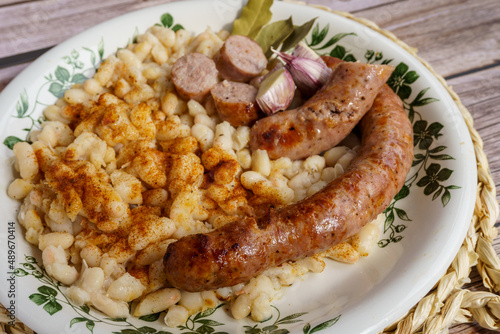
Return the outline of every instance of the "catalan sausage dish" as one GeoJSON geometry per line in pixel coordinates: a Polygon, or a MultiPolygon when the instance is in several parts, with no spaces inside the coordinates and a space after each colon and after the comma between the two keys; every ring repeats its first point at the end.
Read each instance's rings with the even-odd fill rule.
{"type": "Polygon", "coordinates": [[[28,139],[13,146],[17,174],[8,189],[9,196],[22,202],[17,217],[27,241],[40,249],[46,273],[67,287],[66,294],[74,305],[89,305],[113,318],[136,317],[162,312],[167,327],[183,325],[192,314],[226,303],[234,319],[268,320],[272,311],[271,302],[305,273],[322,273],[328,259],[351,264],[368,255],[378,240],[384,211],[403,185],[413,162],[413,130],[400,99],[386,83],[393,71],[393,66],[351,62],[315,54],[303,41],[285,52],[272,49],[271,56],[251,37],[208,29],[200,34],[154,25],[130,44],[104,59],[95,74],[82,84],[76,84],[43,113],[45,119],[40,128],[32,131],[28,139]]]}

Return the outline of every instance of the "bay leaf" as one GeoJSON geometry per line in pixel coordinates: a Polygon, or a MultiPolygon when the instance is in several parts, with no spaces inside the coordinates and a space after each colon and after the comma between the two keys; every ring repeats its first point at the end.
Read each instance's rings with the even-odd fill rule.
{"type": "Polygon", "coordinates": [[[308,35],[312,28],[317,17],[316,17],[307,22],[300,26],[294,26],[293,32],[285,39],[283,43],[280,51],[285,52],[293,48],[308,35]]]}
{"type": "Polygon", "coordinates": [[[262,29],[256,37],[255,40],[261,47],[268,58],[272,55],[271,47],[277,48],[293,31],[294,29],[292,18],[291,16],[286,20],[282,20],[273,22],[263,27],[262,29]]]}
{"type": "Polygon", "coordinates": [[[256,37],[264,25],[265,25],[271,20],[272,16],[270,9],[273,3],[273,0],[248,0],[247,4],[243,8],[240,17],[233,22],[232,35],[244,35],[249,37],[253,39],[256,37]]]}

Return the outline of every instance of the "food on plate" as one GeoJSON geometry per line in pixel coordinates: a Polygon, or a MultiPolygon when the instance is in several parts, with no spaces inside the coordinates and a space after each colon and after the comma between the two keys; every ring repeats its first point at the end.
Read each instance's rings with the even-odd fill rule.
{"type": "MultiPolygon", "coordinates": [[[[342,176],[330,182],[325,188],[301,201],[278,209],[271,208],[263,217],[250,217],[227,224],[209,233],[189,235],[169,245],[165,257],[166,275],[168,280],[173,286],[189,291],[201,291],[239,284],[247,281],[269,267],[279,265],[286,261],[295,260],[324,251],[352,236],[386,208],[403,185],[413,160],[412,126],[404,110],[401,100],[386,84],[378,94],[370,110],[361,122],[362,142],[361,151],[342,176]]],[[[326,96],[325,92],[319,92],[320,96],[326,96]]],[[[331,80],[337,80],[334,75],[331,80]]]]}
{"type": "Polygon", "coordinates": [[[242,35],[230,35],[214,58],[216,65],[220,75],[225,79],[228,80],[240,82],[246,82],[260,74],[265,68],[268,61],[261,47],[254,40],[242,35]]]}
{"type": "Polygon", "coordinates": [[[244,126],[251,126],[259,117],[259,107],[256,100],[258,90],[253,86],[246,83],[223,80],[214,87],[211,92],[217,112],[222,121],[228,121],[233,127],[244,126]]]}
{"type": "Polygon", "coordinates": [[[252,150],[262,149],[267,151],[270,158],[275,159],[282,157],[288,157],[293,160],[301,159],[314,154],[318,154],[338,144],[358,123],[371,106],[375,97],[382,86],[391,75],[393,67],[386,65],[371,65],[359,63],[340,62],[335,68],[327,84],[311,98],[298,108],[289,110],[258,120],[252,128],[250,146],[252,150]]]}
{"type": "MultiPolygon", "coordinates": [[[[226,302],[236,320],[250,316],[257,321],[267,320],[272,313],[271,300],[283,295],[283,288],[308,272],[322,272],[325,257],[351,264],[370,252],[378,236],[381,220],[376,218],[401,185],[411,161],[411,132],[398,99],[383,83],[389,74],[390,67],[347,63],[329,57],[316,59],[335,69],[334,74],[319,92],[306,102],[297,89],[292,105],[305,104],[290,111],[278,112],[266,118],[256,102],[258,89],[275,90],[282,83],[274,77],[285,73],[284,68],[265,58],[265,51],[249,37],[209,29],[197,35],[183,29],[175,31],[156,24],[137,37],[137,41],[107,57],[92,78],[67,90],[63,97],[44,110],[45,120],[39,129],[30,133],[29,141],[14,145],[15,166],[19,174],[8,188],[8,195],[22,202],[17,219],[25,229],[26,240],[40,249],[47,274],[69,287],[65,294],[76,305],[90,305],[111,317],[141,316],[164,311],[166,325],[173,327],[184,324],[190,315],[226,302]],[[308,125],[329,132],[326,108],[331,106],[337,118],[347,113],[349,130],[366,113],[361,124],[363,145],[356,134],[341,129],[346,136],[338,146],[339,136],[333,141],[314,136],[282,148],[286,152],[275,154],[280,148],[253,144],[252,132],[262,138],[271,135],[265,124],[287,131],[292,129],[281,123],[282,116],[289,122],[292,113],[314,120],[308,125]],[[371,84],[353,85],[356,98],[341,90],[356,81],[350,71],[362,73],[371,84]],[[276,243],[263,250],[256,244],[262,240],[276,243]],[[343,108],[341,103],[352,103],[357,109],[343,108]],[[322,112],[322,118],[314,119],[310,113],[322,112]],[[307,152],[304,146],[312,143],[315,149],[307,152]],[[350,207],[338,193],[356,205],[350,207]],[[227,262],[220,267],[214,256],[227,262]],[[331,96],[346,100],[339,104],[331,96]],[[243,248],[255,253],[240,254],[243,248]],[[372,88],[373,94],[363,94],[372,88]]],[[[281,108],[291,102],[287,96],[281,108]]]]}
{"type": "Polygon", "coordinates": [[[210,93],[211,89],[217,84],[218,74],[214,61],[202,53],[194,52],[183,56],[174,63],[171,70],[171,78],[177,92],[183,99],[188,100],[192,99],[198,102],[202,103],[210,93]]]}
{"type": "Polygon", "coordinates": [[[257,103],[261,109],[265,114],[270,115],[282,110],[286,110],[292,103],[295,95],[295,83],[290,73],[285,68],[274,68],[273,70],[265,75],[258,78],[254,82],[259,88],[256,98],[257,103]]]}

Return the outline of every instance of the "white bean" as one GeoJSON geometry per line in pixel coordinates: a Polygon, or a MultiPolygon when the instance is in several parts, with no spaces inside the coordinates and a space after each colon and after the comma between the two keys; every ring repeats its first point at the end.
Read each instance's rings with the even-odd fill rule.
{"type": "Polygon", "coordinates": [[[243,319],[249,315],[251,311],[251,307],[252,301],[249,295],[247,294],[243,294],[239,296],[238,296],[231,305],[231,313],[236,320],[240,320],[243,319]]]}
{"type": "Polygon", "coordinates": [[[228,152],[232,152],[232,134],[235,130],[227,121],[223,121],[225,122],[219,123],[216,127],[214,141],[213,146],[221,149],[228,152]]]}
{"type": "Polygon", "coordinates": [[[79,88],[72,88],[67,90],[66,90],[64,94],[64,99],[67,103],[72,104],[76,104],[83,103],[89,100],[90,99],[90,95],[84,90],[79,88]]]}
{"type": "Polygon", "coordinates": [[[250,138],[250,128],[247,126],[238,126],[232,136],[233,143],[233,147],[232,148],[236,151],[238,151],[244,148],[248,145],[250,138]]]}
{"type": "Polygon", "coordinates": [[[128,273],[126,273],[113,282],[111,284],[107,290],[108,295],[112,298],[118,300],[129,302],[141,296],[146,287],[142,285],[141,281],[128,273]]]}
{"type": "Polygon", "coordinates": [[[204,107],[198,102],[194,100],[189,100],[187,103],[188,111],[190,116],[194,117],[200,114],[202,114],[206,115],[207,113],[204,107]]]}
{"type": "Polygon", "coordinates": [[[103,286],[105,277],[102,269],[98,267],[94,267],[92,268],[88,268],[84,270],[81,280],[80,284],[81,288],[90,293],[95,293],[100,290],[103,286]]]}
{"type": "Polygon", "coordinates": [[[170,307],[169,307],[166,315],[165,316],[164,321],[167,326],[173,328],[184,324],[187,320],[189,316],[189,313],[187,309],[182,306],[178,305],[174,305],[170,307]]]}
{"type": "Polygon", "coordinates": [[[259,173],[265,177],[269,176],[271,169],[271,163],[268,155],[266,150],[262,150],[258,149],[259,150],[255,150],[252,154],[252,170],[259,173]]]}
{"type": "Polygon", "coordinates": [[[160,217],[143,221],[139,224],[133,226],[128,236],[128,243],[133,250],[140,250],[145,248],[149,244],[163,240],[171,236],[175,232],[176,228],[174,221],[166,217],[160,217]]]}
{"type": "Polygon", "coordinates": [[[87,303],[90,302],[90,295],[88,292],[81,288],[75,285],[73,285],[66,290],[66,295],[71,301],[71,302],[77,306],[82,306],[87,303]]]}
{"type": "Polygon", "coordinates": [[[322,171],[325,166],[326,162],[324,156],[314,155],[309,157],[304,161],[303,166],[304,169],[309,172],[315,172],[322,171]]]}
{"type": "Polygon", "coordinates": [[[252,305],[251,316],[254,321],[262,322],[271,318],[272,316],[272,310],[269,297],[266,293],[261,293],[258,297],[253,300],[252,305]]]}
{"type": "Polygon", "coordinates": [[[38,173],[39,167],[37,158],[32,147],[29,143],[25,142],[19,142],[14,145],[13,150],[14,155],[16,159],[16,165],[20,173],[21,177],[26,180],[30,180],[35,177],[38,173]]]}
{"type": "Polygon", "coordinates": [[[126,318],[129,314],[128,302],[120,301],[115,301],[108,297],[98,293],[94,294],[91,294],[91,302],[96,308],[112,318],[126,318]]]}
{"type": "Polygon", "coordinates": [[[214,131],[207,126],[207,125],[200,123],[195,123],[191,129],[191,135],[196,138],[199,143],[202,150],[202,151],[206,151],[210,149],[213,145],[214,141],[214,131]]]}
{"type": "Polygon", "coordinates": [[[355,158],[356,154],[354,151],[348,151],[348,152],[338,159],[337,164],[341,165],[345,171],[348,168],[352,160],[355,158]]]}
{"type": "Polygon", "coordinates": [[[349,148],[345,146],[337,146],[325,152],[324,156],[326,164],[326,166],[333,167],[342,156],[346,154],[349,150],[349,148]]]}
{"type": "Polygon", "coordinates": [[[134,310],[133,315],[137,317],[163,311],[176,304],[181,298],[181,293],[178,289],[170,288],[166,288],[148,294],[142,299],[134,310]]]}
{"type": "Polygon", "coordinates": [[[174,239],[167,239],[165,240],[151,244],[146,247],[138,253],[136,259],[136,263],[140,265],[149,265],[158,260],[162,258],[170,244],[176,240],[174,239]]]}
{"type": "Polygon", "coordinates": [[[7,192],[8,196],[14,199],[20,200],[24,198],[32,191],[33,187],[33,185],[25,180],[20,178],[18,178],[11,182],[9,186],[8,187],[7,192]]]}
{"type": "Polygon", "coordinates": [[[380,230],[378,222],[374,221],[364,226],[356,235],[351,238],[351,243],[356,250],[360,256],[367,256],[370,252],[375,246],[380,235],[380,230]]]}
{"type": "Polygon", "coordinates": [[[181,291],[181,298],[178,304],[184,307],[192,314],[201,311],[203,307],[203,300],[200,292],[193,292],[181,291]]]}
{"type": "Polygon", "coordinates": [[[73,244],[74,240],[74,235],[64,232],[53,232],[39,236],[39,247],[42,251],[50,245],[57,247],[59,246],[64,249],[68,249],[73,244]]]}
{"type": "Polygon", "coordinates": [[[354,263],[358,261],[360,255],[352,245],[346,242],[341,243],[336,245],[323,253],[327,257],[340,262],[347,263],[354,263]]]}
{"type": "Polygon", "coordinates": [[[80,257],[91,267],[98,267],[101,262],[103,254],[99,247],[96,246],[91,244],[87,244],[80,252],[80,257]]]}
{"type": "Polygon", "coordinates": [[[194,124],[203,124],[210,128],[213,131],[215,131],[216,127],[216,123],[211,117],[206,114],[201,113],[194,116],[194,124]]]}

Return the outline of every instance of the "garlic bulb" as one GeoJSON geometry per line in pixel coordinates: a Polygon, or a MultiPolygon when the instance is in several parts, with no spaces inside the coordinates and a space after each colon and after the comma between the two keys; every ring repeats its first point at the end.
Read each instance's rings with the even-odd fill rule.
{"type": "Polygon", "coordinates": [[[326,65],[326,64],[320,55],[319,55],[312,49],[303,41],[302,41],[297,44],[297,45],[292,53],[292,56],[297,57],[308,58],[314,60],[315,60],[326,65]]]}
{"type": "Polygon", "coordinates": [[[329,78],[332,72],[332,71],[321,59],[321,62],[313,59],[302,57],[298,57],[281,52],[274,51],[286,64],[285,67],[291,74],[295,83],[304,95],[311,96],[325,84],[329,78]]]}
{"type": "Polygon", "coordinates": [[[268,115],[273,114],[281,110],[285,110],[291,103],[294,97],[295,85],[291,74],[284,68],[280,68],[273,71],[268,74],[261,83],[256,98],[257,102],[262,111],[268,115]]]}

